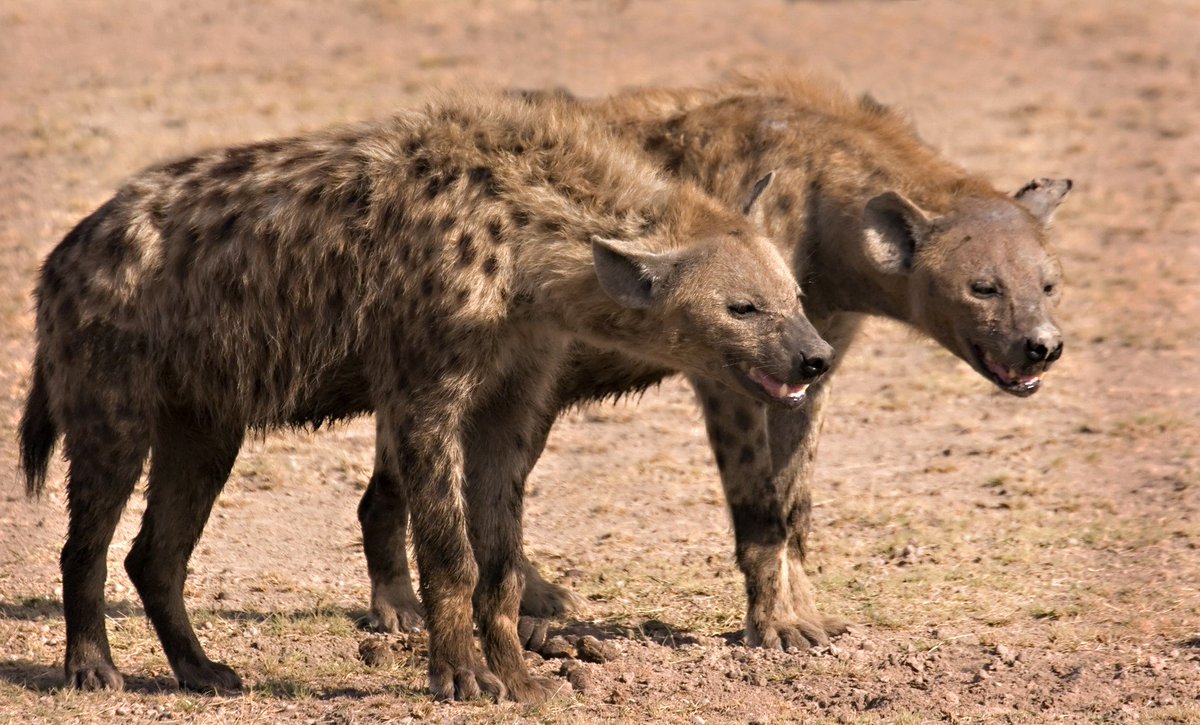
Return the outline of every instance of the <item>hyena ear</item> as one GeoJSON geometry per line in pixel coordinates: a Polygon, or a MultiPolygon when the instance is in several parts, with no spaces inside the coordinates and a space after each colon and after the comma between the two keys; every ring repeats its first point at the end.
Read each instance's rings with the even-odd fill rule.
{"type": "Polygon", "coordinates": [[[887,191],[873,198],[865,205],[863,222],[865,250],[869,260],[881,271],[891,274],[907,274],[912,268],[912,263],[916,252],[929,236],[932,224],[928,215],[904,196],[894,191],[887,191]]]}
{"type": "Polygon", "coordinates": [[[754,224],[761,230],[765,227],[764,205],[759,202],[762,195],[774,180],[775,172],[771,171],[754,183],[742,207],[743,214],[751,218],[754,224]]]}
{"type": "Polygon", "coordinates": [[[596,276],[605,292],[615,301],[624,307],[635,309],[645,309],[651,305],[662,281],[669,275],[675,261],[674,255],[653,253],[637,249],[627,242],[592,237],[592,251],[596,276]]]}
{"type": "Polygon", "coordinates": [[[1073,186],[1073,182],[1069,179],[1038,178],[1029,182],[1014,194],[1014,198],[1029,210],[1044,225],[1049,224],[1056,209],[1061,203],[1073,186]]]}

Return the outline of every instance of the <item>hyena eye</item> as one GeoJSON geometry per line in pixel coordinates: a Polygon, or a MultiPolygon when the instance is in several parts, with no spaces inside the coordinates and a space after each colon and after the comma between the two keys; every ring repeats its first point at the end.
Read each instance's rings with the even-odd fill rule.
{"type": "Polygon", "coordinates": [[[1044,294],[1048,296],[1052,296],[1055,292],[1057,288],[1054,283],[1046,283],[1043,288],[1044,294]]]}
{"type": "Polygon", "coordinates": [[[997,285],[991,282],[973,282],[970,286],[971,291],[976,297],[983,298],[995,297],[999,295],[1000,291],[997,285]]]}
{"type": "Polygon", "coordinates": [[[745,302],[741,302],[728,305],[728,310],[731,315],[735,317],[742,318],[756,314],[760,311],[753,303],[745,302]]]}

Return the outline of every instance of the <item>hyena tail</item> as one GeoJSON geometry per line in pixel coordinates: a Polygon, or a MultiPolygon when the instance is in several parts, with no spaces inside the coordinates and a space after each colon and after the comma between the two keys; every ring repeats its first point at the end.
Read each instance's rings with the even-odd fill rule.
{"type": "Polygon", "coordinates": [[[59,435],[59,430],[51,414],[45,375],[38,355],[34,360],[32,384],[20,424],[20,463],[26,479],[26,494],[30,497],[40,496],[45,487],[48,465],[59,435]]]}

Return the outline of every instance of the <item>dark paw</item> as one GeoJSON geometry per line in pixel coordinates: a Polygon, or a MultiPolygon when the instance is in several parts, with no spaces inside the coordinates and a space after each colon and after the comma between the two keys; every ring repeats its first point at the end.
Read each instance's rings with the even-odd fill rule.
{"type": "Polygon", "coordinates": [[[518,636],[523,649],[538,652],[546,642],[549,628],[549,622],[543,619],[521,616],[518,622],[518,636]]]}
{"type": "Polygon", "coordinates": [[[421,631],[424,623],[422,611],[418,605],[413,604],[409,606],[395,607],[391,606],[373,607],[362,623],[363,628],[371,631],[390,634],[412,633],[421,631]]]}
{"type": "Polygon", "coordinates": [[[824,646],[829,644],[829,635],[822,621],[801,617],[791,617],[776,620],[759,628],[748,628],[745,640],[748,646],[769,649],[780,649],[786,651],[805,651],[814,646],[824,646]]]}
{"type": "Polygon", "coordinates": [[[394,634],[420,632],[424,624],[424,613],[420,602],[407,578],[388,583],[372,583],[372,593],[370,610],[363,624],[364,628],[378,632],[394,634]]]}
{"type": "Polygon", "coordinates": [[[482,695],[496,702],[506,697],[507,691],[501,680],[481,664],[435,673],[431,665],[430,687],[436,701],[464,701],[478,698],[482,695]]]}
{"type": "Polygon", "coordinates": [[[567,614],[585,612],[587,608],[587,600],[563,586],[546,581],[540,575],[527,570],[525,587],[523,593],[520,610],[521,614],[534,617],[547,618],[560,617],[567,614]]]}
{"type": "Polygon", "coordinates": [[[209,661],[181,664],[174,667],[176,677],[181,688],[191,691],[209,694],[231,694],[240,692],[242,688],[242,683],[239,677],[233,669],[221,663],[209,661]]]}
{"type": "Polygon", "coordinates": [[[525,676],[514,682],[509,683],[507,689],[507,698],[513,701],[528,704],[539,703],[560,696],[570,696],[572,692],[572,686],[568,681],[549,678],[541,678],[525,676]]]}
{"type": "Polygon", "coordinates": [[[108,689],[113,690],[123,690],[123,677],[111,663],[100,663],[87,665],[68,667],[66,674],[66,686],[70,688],[88,691],[108,689]]]}
{"type": "Polygon", "coordinates": [[[829,637],[835,637],[846,633],[851,625],[849,621],[837,616],[821,616],[820,620],[823,628],[829,637]]]}

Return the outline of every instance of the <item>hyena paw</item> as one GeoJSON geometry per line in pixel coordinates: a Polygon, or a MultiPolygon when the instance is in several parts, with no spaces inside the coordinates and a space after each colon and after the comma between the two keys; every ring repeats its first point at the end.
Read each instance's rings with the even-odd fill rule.
{"type": "Polygon", "coordinates": [[[424,622],[423,609],[415,595],[410,592],[396,592],[394,596],[373,596],[371,609],[362,625],[367,629],[377,632],[394,634],[416,632],[422,629],[424,622]]]}
{"type": "Polygon", "coordinates": [[[536,573],[527,572],[525,585],[520,608],[521,614],[541,618],[554,618],[573,613],[583,613],[587,607],[587,600],[563,586],[549,582],[536,573]]]}
{"type": "Polygon", "coordinates": [[[521,616],[518,621],[518,636],[523,648],[529,651],[539,651],[546,641],[548,636],[549,622],[543,619],[533,617],[521,616]]]}
{"type": "Polygon", "coordinates": [[[369,630],[387,634],[411,633],[409,631],[420,631],[425,622],[425,616],[421,609],[421,605],[414,603],[398,606],[393,606],[389,604],[372,606],[361,626],[369,630]]]}
{"type": "Polygon", "coordinates": [[[207,661],[192,663],[180,663],[173,668],[180,687],[187,690],[211,694],[228,694],[240,692],[242,688],[242,683],[240,678],[233,669],[223,663],[207,661]]]}
{"type": "Polygon", "coordinates": [[[75,666],[68,666],[66,673],[66,685],[70,688],[88,691],[105,689],[118,690],[123,689],[123,677],[111,663],[102,662],[75,666]]]}
{"type": "Polygon", "coordinates": [[[560,696],[570,696],[572,692],[572,687],[570,683],[564,680],[526,676],[508,684],[507,691],[507,697],[512,701],[529,704],[542,702],[560,696]]]}
{"type": "Polygon", "coordinates": [[[820,615],[819,620],[826,633],[830,637],[835,637],[846,633],[851,625],[849,621],[843,618],[833,615],[820,615]]]}
{"type": "Polygon", "coordinates": [[[745,641],[748,646],[769,649],[780,649],[786,651],[803,651],[815,646],[829,645],[830,634],[826,629],[822,617],[815,619],[803,617],[791,617],[784,619],[778,619],[758,627],[751,626],[747,627],[745,641]]]}
{"type": "Polygon", "coordinates": [[[483,695],[495,701],[503,699],[508,693],[507,689],[500,679],[481,663],[465,667],[434,667],[431,663],[430,674],[430,688],[436,701],[464,701],[478,698],[483,695]]]}

